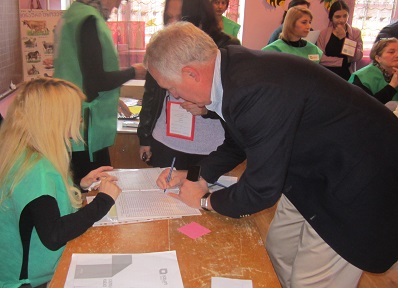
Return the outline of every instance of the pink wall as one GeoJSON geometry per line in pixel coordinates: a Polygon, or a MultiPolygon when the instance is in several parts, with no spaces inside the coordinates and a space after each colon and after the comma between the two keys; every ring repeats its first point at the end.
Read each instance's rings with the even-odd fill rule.
{"type": "Polygon", "coordinates": [[[16,95],[14,91],[13,93],[5,98],[1,99],[0,102],[0,113],[3,117],[4,119],[6,116],[7,110],[9,106],[14,99],[16,95]]]}

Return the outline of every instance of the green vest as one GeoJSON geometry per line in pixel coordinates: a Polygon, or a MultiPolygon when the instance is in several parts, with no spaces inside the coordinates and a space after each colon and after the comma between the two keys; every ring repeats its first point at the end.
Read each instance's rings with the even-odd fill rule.
{"type": "MultiPolygon", "coordinates": [[[[21,181],[15,188],[10,198],[4,201],[0,207],[0,248],[0,283],[0,287],[18,287],[22,284],[29,283],[34,287],[43,283],[50,281],[64,249],[63,247],[56,251],[52,251],[46,248],[39,239],[36,229],[32,231],[29,251],[28,274],[29,279],[19,280],[21,270],[23,250],[19,230],[19,222],[21,213],[27,204],[43,195],[49,195],[55,198],[59,207],[61,216],[67,215],[76,211],[71,205],[64,183],[61,176],[47,159],[40,159],[27,173],[21,181]]],[[[20,167],[20,160],[13,168],[13,172],[20,167]]]]}
{"type": "Polygon", "coordinates": [[[306,58],[316,63],[319,63],[323,53],[317,46],[309,42],[307,42],[306,46],[302,47],[294,47],[290,45],[289,45],[284,41],[281,39],[279,39],[261,49],[264,51],[274,51],[286,53],[306,58]]]}
{"type": "MultiPolygon", "coordinates": [[[[117,52],[112,39],[111,32],[103,18],[95,8],[78,2],[74,2],[63,16],[60,36],[57,44],[54,62],[54,77],[64,79],[73,83],[83,90],[83,78],[79,63],[79,43],[78,43],[80,27],[89,16],[95,16],[99,38],[102,48],[104,71],[115,71],[119,70],[119,64],[117,52]]],[[[99,150],[113,145],[115,139],[117,126],[117,116],[119,92],[120,87],[112,90],[100,92],[98,97],[90,103],[84,102],[82,106],[82,114],[85,124],[81,131],[86,143],[73,143],[72,151],[81,151],[88,150],[92,159],[92,153],[99,150]]]]}
{"type": "Polygon", "coordinates": [[[237,37],[239,30],[241,26],[241,25],[235,22],[224,16],[222,16],[223,25],[224,27],[223,31],[227,34],[231,35],[232,36],[237,37]]]}
{"type": "MultiPolygon", "coordinates": [[[[348,82],[353,83],[355,74],[358,77],[362,84],[366,87],[371,91],[373,95],[382,90],[385,86],[389,84],[385,80],[383,75],[379,68],[373,65],[374,64],[370,64],[353,73],[349,79],[348,82]]],[[[392,98],[393,101],[397,101],[398,99],[398,92],[392,98]]],[[[398,91],[397,88],[394,89],[398,91]]]]}

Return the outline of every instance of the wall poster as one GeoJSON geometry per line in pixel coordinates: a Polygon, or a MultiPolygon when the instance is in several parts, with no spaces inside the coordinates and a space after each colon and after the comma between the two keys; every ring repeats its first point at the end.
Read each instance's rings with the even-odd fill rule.
{"type": "Polygon", "coordinates": [[[22,45],[23,80],[25,81],[40,77],[52,77],[54,70],[53,62],[54,52],[54,35],[55,27],[65,11],[57,10],[20,9],[20,29],[22,45]]]}

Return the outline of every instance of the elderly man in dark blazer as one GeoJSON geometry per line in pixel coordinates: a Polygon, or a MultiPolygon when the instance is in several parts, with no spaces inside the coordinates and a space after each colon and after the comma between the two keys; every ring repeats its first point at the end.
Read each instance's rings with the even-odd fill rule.
{"type": "Polygon", "coordinates": [[[243,47],[230,47],[218,50],[209,37],[191,24],[181,23],[168,27],[154,36],[148,45],[144,63],[156,81],[175,96],[215,111],[225,122],[228,131],[225,142],[201,162],[202,177],[197,183],[186,180],[186,171],[173,171],[171,179],[167,181],[168,169],[158,177],[158,185],[162,188],[180,185],[180,194],[172,196],[193,207],[216,212],[231,217],[243,217],[272,206],[279,200],[278,207],[269,231],[266,247],[283,287],[356,287],[363,270],[382,273],[398,260],[398,120],[391,111],[359,89],[311,61],[290,55],[250,50],[243,47]],[[212,183],[247,158],[247,168],[237,184],[209,195],[207,184],[212,183]]]}

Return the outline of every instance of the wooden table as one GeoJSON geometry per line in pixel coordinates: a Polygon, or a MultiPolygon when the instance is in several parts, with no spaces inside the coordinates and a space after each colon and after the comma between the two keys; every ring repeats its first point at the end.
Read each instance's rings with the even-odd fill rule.
{"type": "Polygon", "coordinates": [[[241,279],[252,279],[254,288],[267,287],[281,287],[264,246],[263,242],[253,218],[234,219],[210,212],[204,212],[202,216],[192,216],[169,220],[111,226],[93,227],[79,237],[69,242],[66,247],[49,287],[54,288],[63,287],[65,282],[70,263],[72,253],[135,253],[156,252],[176,250],[179,265],[183,282],[185,288],[211,288],[211,276],[241,279]],[[194,240],[176,230],[194,221],[211,230],[211,232],[194,240]]]}

